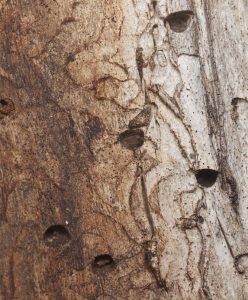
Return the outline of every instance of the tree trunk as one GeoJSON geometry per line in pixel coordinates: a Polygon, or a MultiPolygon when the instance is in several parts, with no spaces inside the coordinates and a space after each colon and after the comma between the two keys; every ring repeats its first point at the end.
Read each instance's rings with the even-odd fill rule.
{"type": "Polygon", "coordinates": [[[0,54],[0,273],[0,299],[45,299],[96,299],[100,300],[121,299],[229,299],[248,299],[248,181],[248,126],[247,85],[248,56],[247,0],[155,0],[0,0],[1,49],[0,54]]]}

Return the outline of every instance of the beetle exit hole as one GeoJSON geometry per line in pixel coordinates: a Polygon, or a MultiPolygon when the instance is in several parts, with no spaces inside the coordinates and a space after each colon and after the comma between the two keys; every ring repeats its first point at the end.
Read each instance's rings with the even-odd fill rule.
{"type": "Polygon", "coordinates": [[[95,258],[93,262],[93,268],[97,269],[101,269],[105,267],[113,267],[114,265],[114,261],[111,255],[107,254],[102,254],[104,255],[100,255],[96,257],[95,258]]]}
{"type": "Polygon", "coordinates": [[[8,105],[7,101],[3,99],[0,99],[0,107],[3,107],[8,105]]]}
{"type": "Polygon", "coordinates": [[[127,148],[128,149],[133,150],[137,148],[142,146],[144,143],[144,133],[142,130],[138,129],[134,129],[132,130],[127,130],[120,134],[119,139],[119,140],[123,147],[127,148]]]}
{"type": "Polygon", "coordinates": [[[193,18],[193,12],[189,10],[184,10],[186,11],[181,11],[169,14],[165,19],[165,22],[168,22],[170,27],[172,31],[179,33],[183,32],[190,26],[192,18],[193,18]]]}
{"type": "Polygon", "coordinates": [[[62,225],[52,225],[45,231],[44,236],[44,240],[47,246],[54,247],[58,247],[63,245],[69,242],[70,238],[70,235],[67,229],[62,225]]]}
{"type": "Polygon", "coordinates": [[[199,184],[204,187],[209,187],[213,186],[217,179],[218,175],[218,171],[210,169],[201,169],[196,172],[196,177],[198,184],[199,184]]]}
{"type": "Polygon", "coordinates": [[[158,1],[152,1],[152,5],[154,10],[156,10],[157,2],[158,1]]]}
{"type": "Polygon", "coordinates": [[[14,109],[14,105],[12,101],[10,99],[6,99],[0,98],[0,119],[1,119],[5,116],[9,115],[14,109]]]}
{"type": "Polygon", "coordinates": [[[244,254],[239,255],[234,258],[234,265],[239,274],[242,274],[247,273],[248,267],[248,254],[246,253],[244,254]]]}

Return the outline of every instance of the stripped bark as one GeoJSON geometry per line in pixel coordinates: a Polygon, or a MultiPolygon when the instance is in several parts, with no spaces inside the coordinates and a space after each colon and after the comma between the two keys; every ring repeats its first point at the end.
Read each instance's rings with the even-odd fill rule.
{"type": "Polygon", "coordinates": [[[247,167],[248,163],[247,109],[248,29],[246,14],[248,7],[247,1],[145,0],[0,0],[0,7],[0,197],[0,299],[107,299],[248,299],[247,281],[248,277],[247,167]]]}

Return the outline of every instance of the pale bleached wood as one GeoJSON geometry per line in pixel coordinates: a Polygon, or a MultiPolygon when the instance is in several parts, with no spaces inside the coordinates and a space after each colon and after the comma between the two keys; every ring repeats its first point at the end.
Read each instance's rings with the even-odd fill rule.
{"type": "Polygon", "coordinates": [[[248,7],[246,0],[228,1],[149,0],[23,1],[0,1],[0,48],[0,236],[0,299],[96,299],[100,300],[119,299],[217,299],[248,299],[247,276],[248,259],[247,220],[248,207],[247,198],[247,67],[248,26],[246,15],[248,7]],[[202,186],[197,180],[197,172],[203,168],[218,171],[217,179],[211,187],[202,186]]]}

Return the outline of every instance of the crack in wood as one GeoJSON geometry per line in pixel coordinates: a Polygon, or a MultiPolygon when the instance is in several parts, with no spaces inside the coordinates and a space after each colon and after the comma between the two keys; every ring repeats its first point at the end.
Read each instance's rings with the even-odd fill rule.
{"type": "Polygon", "coordinates": [[[231,246],[229,242],[223,227],[218,217],[217,216],[218,223],[220,227],[220,229],[221,231],[227,246],[230,253],[233,259],[235,257],[231,246]]]}
{"type": "Polygon", "coordinates": [[[145,260],[147,268],[153,275],[156,281],[158,287],[164,289],[166,293],[168,292],[168,288],[166,284],[166,280],[161,278],[161,273],[159,269],[159,260],[157,256],[157,242],[153,240],[151,240],[144,243],[145,253],[145,260]]]}
{"type": "Polygon", "coordinates": [[[143,52],[143,48],[140,47],[136,49],[136,63],[138,71],[140,78],[141,83],[143,79],[143,69],[144,65],[143,52]]]}
{"type": "MultiPolygon", "coordinates": [[[[203,75],[203,80],[204,86],[207,92],[206,97],[206,102],[207,112],[209,117],[207,118],[209,125],[211,141],[215,137],[218,146],[219,152],[216,148],[217,159],[219,166],[222,183],[221,187],[227,194],[230,200],[231,205],[234,210],[238,216],[238,194],[236,181],[232,173],[230,166],[228,162],[228,155],[226,138],[224,128],[225,104],[221,92],[219,77],[215,60],[213,45],[213,37],[211,29],[211,19],[209,15],[210,10],[209,3],[203,2],[206,24],[207,22],[206,30],[208,38],[208,44],[210,55],[208,59],[210,63],[212,75],[214,80],[210,83],[207,78],[203,75]]],[[[201,73],[204,75],[204,65],[203,67],[204,62],[200,56],[201,73]]],[[[199,28],[197,25],[196,35],[199,39],[199,28]]],[[[213,141],[212,142],[213,148],[215,148],[213,141]]],[[[193,4],[196,6],[196,3],[193,4]]]]}
{"type": "Polygon", "coordinates": [[[144,244],[145,252],[145,260],[148,270],[153,274],[156,281],[158,287],[163,288],[167,293],[168,289],[166,283],[166,282],[161,276],[160,268],[159,263],[159,259],[157,253],[157,243],[155,235],[155,228],[153,219],[148,198],[146,186],[144,174],[142,167],[140,167],[140,173],[141,179],[142,191],[144,202],[144,206],[147,218],[150,225],[152,235],[150,240],[145,242],[144,244]]]}
{"type": "Polygon", "coordinates": [[[149,200],[148,198],[146,186],[144,175],[144,173],[142,167],[140,167],[140,173],[142,189],[142,193],[144,202],[144,206],[146,215],[151,229],[151,234],[152,234],[151,238],[152,240],[155,234],[154,222],[152,216],[150,208],[149,200]]]}

